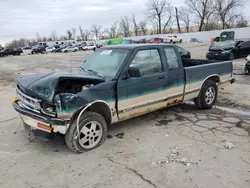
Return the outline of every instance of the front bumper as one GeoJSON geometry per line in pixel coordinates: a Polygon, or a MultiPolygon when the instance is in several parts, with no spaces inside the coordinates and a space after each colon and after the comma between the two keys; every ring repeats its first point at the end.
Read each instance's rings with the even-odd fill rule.
{"type": "Polygon", "coordinates": [[[50,133],[58,133],[65,134],[67,130],[69,123],[67,120],[60,119],[56,118],[54,118],[41,114],[40,114],[24,108],[18,104],[21,102],[17,100],[12,103],[13,107],[20,115],[23,122],[28,125],[33,129],[42,131],[50,133]]]}
{"type": "Polygon", "coordinates": [[[227,53],[224,54],[219,52],[217,53],[212,52],[208,52],[206,55],[207,60],[208,59],[217,60],[229,60],[230,58],[229,54],[227,53]]]}

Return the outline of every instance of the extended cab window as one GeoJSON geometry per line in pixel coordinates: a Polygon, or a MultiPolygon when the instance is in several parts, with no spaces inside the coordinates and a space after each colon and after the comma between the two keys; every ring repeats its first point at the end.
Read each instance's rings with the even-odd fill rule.
{"type": "Polygon", "coordinates": [[[171,70],[179,68],[177,55],[174,48],[170,47],[166,48],[164,48],[165,53],[167,60],[167,62],[169,70],[171,70]]]}
{"type": "Polygon", "coordinates": [[[159,53],[157,49],[153,49],[151,50],[144,50],[138,51],[131,64],[130,67],[134,67],[139,69],[140,73],[141,76],[145,76],[163,72],[163,70],[161,60],[159,53]]]}
{"type": "Polygon", "coordinates": [[[240,46],[243,48],[250,48],[250,42],[243,42],[240,46]]]}

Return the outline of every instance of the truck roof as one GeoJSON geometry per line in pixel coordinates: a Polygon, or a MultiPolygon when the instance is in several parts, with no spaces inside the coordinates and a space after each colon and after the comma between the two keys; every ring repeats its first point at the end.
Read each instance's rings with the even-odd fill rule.
{"type": "Polygon", "coordinates": [[[145,46],[149,47],[160,46],[173,46],[175,45],[167,44],[122,44],[120,45],[111,45],[103,47],[104,48],[113,48],[122,49],[120,48],[125,49],[133,49],[141,47],[145,47],[145,46]]]}

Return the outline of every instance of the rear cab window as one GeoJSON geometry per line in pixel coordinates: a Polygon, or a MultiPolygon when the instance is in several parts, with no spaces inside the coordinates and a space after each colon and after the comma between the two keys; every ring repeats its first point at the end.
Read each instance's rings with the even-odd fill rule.
{"type": "Polygon", "coordinates": [[[177,56],[175,48],[171,47],[166,47],[165,46],[164,51],[166,58],[166,60],[168,68],[169,71],[174,70],[179,68],[178,58],[178,54],[177,56]]]}

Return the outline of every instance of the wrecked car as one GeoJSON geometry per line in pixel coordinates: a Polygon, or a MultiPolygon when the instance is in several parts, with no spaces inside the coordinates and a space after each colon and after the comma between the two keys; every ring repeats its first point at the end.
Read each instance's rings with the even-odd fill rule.
{"type": "Polygon", "coordinates": [[[75,72],[53,72],[45,74],[24,77],[17,80],[17,95],[13,100],[13,107],[19,114],[25,126],[34,134],[42,133],[51,134],[59,133],[65,135],[66,144],[71,151],[79,153],[91,150],[101,145],[104,141],[107,135],[107,125],[119,122],[174,105],[180,104],[188,100],[194,100],[198,109],[210,109],[215,103],[218,92],[218,88],[223,88],[235,81],[232,77],[232,72],[233,68],[232,61],[224,61],[224,62],[208,60],[182,59],[176,46],[164,44],[133,44],[131,45],[123,45],[109,46],[98,49],[82,64],[79,71],[75,72]]]}

